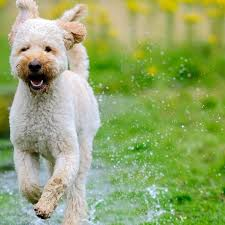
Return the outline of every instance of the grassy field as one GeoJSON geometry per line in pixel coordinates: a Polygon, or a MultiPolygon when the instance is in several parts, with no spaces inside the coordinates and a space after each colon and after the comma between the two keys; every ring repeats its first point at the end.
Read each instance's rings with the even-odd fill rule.
{"type": "MultiPolygon", "coordinates": [[[[165,89],[161,90],[153,88],[136,96],[123,96],[119,95],[107,96],[99,96],[102,118],[102,127],[96,138],[93,165],[88,184],[88,195],[90,210],[90,224],[119,225],[175,224],[198,225],[219,225],[225,224],[224,214],[225,210],[225,170],[224,131],[225,127],[224,118],[225,114],[224,110],[225,96],[222,86],[210,89],[187,87],[189,88],[165,89]]],[[[0,225],[51,224],[58,224],[62,216],[62,205],[50,221],[45,223],[35,218],[33,214],[32,207],[19,197],[12,164],[12,155],[10,143],[6,140],[0,142],[0,221],[0,225]]]]}

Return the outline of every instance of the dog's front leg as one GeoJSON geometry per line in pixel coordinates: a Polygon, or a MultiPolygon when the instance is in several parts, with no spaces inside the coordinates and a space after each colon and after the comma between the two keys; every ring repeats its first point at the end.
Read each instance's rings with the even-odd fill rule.
{"type": "Polygon", "coordinates": [[[51,215],[54,210],[57,206],[58,202],[67,189],[75,179],[79,166],[79,151],[78,147],[76,148],[66,152],[60,153],[57,157],[55,166],[54,171],[52,176],[44,188],[43,193],[39,201],[34,207],[37,216],[43,219],[51,218],[50,217],[51,215]]]}
{"type": "Polygon", "coordinates": [[[26,151],[22,151],[16,148],[14,150],[14,161],[17,174],[18,178],[19,189],[29,202],[33,203],[33,204],[37,203],[39,199],[41,196],[41,188],[39,185],[39,155],[35,153],[31,153],[26,151]]]}

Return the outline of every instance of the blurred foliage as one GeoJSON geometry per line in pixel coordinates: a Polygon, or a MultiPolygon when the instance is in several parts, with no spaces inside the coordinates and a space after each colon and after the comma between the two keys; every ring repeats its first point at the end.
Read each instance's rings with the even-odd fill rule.
{"type": "Polygon", "coordinates": [[[74,7],[74,2],[72,1],[66,0],[64,1],[60,1],[54,5],[54,7],[50,10],[50,14],[47,14],[48,17],[53,18],[55,19],[60,17],[63,13],[66,10],[70,8],[74,7]]]}
{"type": "Polygon", "coordinates": [[[9,121],[8,123],[9,119],[8,119],[9,117],[9,108],[11,104],[11,97],[7,96],[0,96],[0,137],[4,136],[8,136],[9,134],[9,121]]]}
{"type": "Polygon", "coordinates": [[[225,66],[224,62],[225,58],[223,52],[217,51],[215,52],[213,47],[207,43],[195,45],[194,48],[190,48],[189,45],[183,45],[172,48],[163,49],[159,46],[148,42],[138,45],[134,50],[128,51],[124,47],[112,42],[109,43],[101,41],[96,43],[90,42],[86,43],[89,51],[91,66],[91,81],[97,93],[122,93],[127,94],[134,93],[138,93],[148,88],[159,85],[167,87],[182,86],[193,86],[202,85],[208,87],[224,81],[224,76],[225,66]],[[115,46],[113,49],[109,46],[115,46]],[[207,65],[209,61],[211,65],[207,65]]]}
{"type": "MultiPolygon", "coordinates": [[[[177,23],[182,24],[187,31],[183,39],[185,40],[189,39],[189,44],[191,44],[195,41],[197,32],[195,28],[196,24],[203,23],[207,24],[211,27],[208,36],[205,36],[206,40],[213,36],[218,40],[213,44],[224,45],[223,37],[224,33],[225,5],[224,0],[145,0],[141,1],[135,0],[122,0],[122,6],[127,10],[129,33],[131,43],[136,42],[138,38],[138,21],[140,16],[145,17],[147,22],[149,19],[149,15],[154,14],[157,18],[160,13],[165,15],[165,33],[164,37],[167,38],[166,43],[170,46],[174,43],[173,37],[175,34],[175,27],[177,23]]],[[[111,14],[108,8],[103,4],[99,2],[95,2],[88,0],[82,2],[88,3],[90,15],[87,20],[87,24],[92,37],[104,36],[106,34],[111,34],[114,38],[120,35],[117,30],[114,23],[112,21],[111,14]]],[[[60,0],[50,8],[52,10],[46,10],[46,15],[51,18],[57,18],[67,9],[72,7],[74,3],[68,0],[64,1],[60,0]]]]}
{"type": "MultiPolygon", "coordinates": [[[[97,94],[109,94],[120,93],[128,95],[141,93],[147,89],[154,87],[164,88],[204,86],[208,88],[224,82],[225,72],[224,39],[225,0],[145,0],[141,1],[135,0],[125,0],[121,2],[123,8],[126,12],[129,30],[128,38],[125,43],[121,43],[120,38],[120,34],[117,27],[112,19],[112,13],[109,7],[99,1],[95,2],[90,0],[86,0],[81,3],[87,3],[89,8],[89,14],[85,22],[88,28],[89,34],[87,41],[85,43],[89,52],[91,65],[90,70],[90,81],[94,88],[97,94]],[[156,45],[149,34],[144,40],[138,40],[139,24],[138,22],[140,17],[149,24],[149,20],[153,21],[158,19],[158,15],[163,16],[165,28],[162,31],[163,41],[156,45]],[[178,25],[183,27],[185,31],[183,41],[178,43],[176,39],[178,25]],[[199,28],[203,23],[208,24],[209,30],[202,40],[198,38],[199,32],[203,32],[199,28]],[[167,45],[162,44],[165,41],[167,45]]],[[[10,74],[9,59],[9,47],[6,33],[0,33],[0,47],[1,51],[0,58],[0,96],[10,92],[15,88],[16,82],[10,74]]],[[[67,9],[72,8],[75,2],[67,0],[59,0],[57,1],[49,1],[42,13],[49,18],[58,18],[67,9]]],[[[8,128],[6,124],[8,116],[9,98],[0,98],[0,135],[8,132],[8,128]]],[[[7,6],[8,1],[4,0],[0,0],[0,8],[9,10],[7,6]]],[[[0,15],[0,19],[7,19],[7,16],[0,15]]]]}

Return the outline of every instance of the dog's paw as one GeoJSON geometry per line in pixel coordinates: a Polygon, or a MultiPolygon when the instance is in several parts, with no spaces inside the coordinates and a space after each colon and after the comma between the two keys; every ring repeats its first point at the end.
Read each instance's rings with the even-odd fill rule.
{"type": "Polygon", "coordinates": [[[50,206],[52,205],[48,204],[43,204],[39,202],[35,205],[34,206],[34,210],[37,216],[40,218],[45,220],[51,217],[51,215],[54,209],[55,208],[50,206]]]}

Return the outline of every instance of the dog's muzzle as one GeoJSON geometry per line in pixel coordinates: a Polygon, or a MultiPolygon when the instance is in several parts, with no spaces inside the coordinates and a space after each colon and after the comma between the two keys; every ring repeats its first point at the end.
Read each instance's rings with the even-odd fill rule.
{"type": "Polygon", "coordinates": [[[47,79],[45,75],[41,72],[42,66],[42,65],[39,61],[35,59],[36,60],[34,60],[28,64],[29,72],[30,72],[28,76],[28,82],[31,89],[31,90],[36,91],[42,91],[46,90],[47,86],[47,79]]]}
{"type": "Polygon", "coordinates": [[[42,91],[46,90],[48,83],[45,75],[43,74],[36,73],[32,73],[28,76],[28,80],[30,88],[34,91],[42,91]]]}

